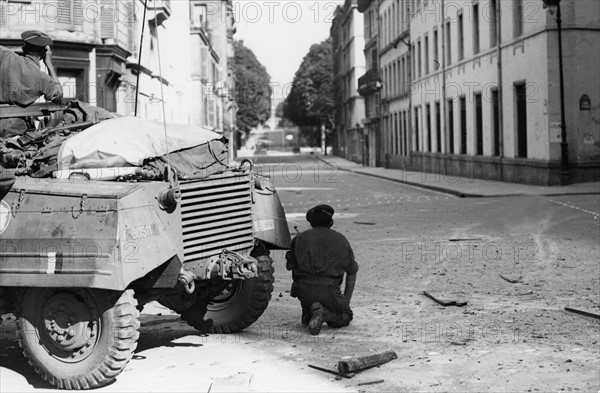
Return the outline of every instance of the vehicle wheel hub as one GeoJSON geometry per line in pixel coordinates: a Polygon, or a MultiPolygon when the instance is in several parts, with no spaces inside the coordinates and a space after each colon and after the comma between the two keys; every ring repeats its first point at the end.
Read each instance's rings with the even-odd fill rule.
{"type": "Polygon", "coordinates": [[[85,357],[88,349],[92,347],[98,336],[98,329],[97,316],[95,310],[91,309],[89,300],[75,293],[67,292],[62,292],[54,295],[48,299],[43,309],[43,316],[45,329],[46,343],[51,345],[62,355],[73,358],[78,358],[85,357]]]}

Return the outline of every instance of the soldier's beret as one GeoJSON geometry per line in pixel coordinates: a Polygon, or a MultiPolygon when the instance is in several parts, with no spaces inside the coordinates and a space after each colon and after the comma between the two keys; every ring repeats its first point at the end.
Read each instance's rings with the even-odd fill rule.
{"type": "Polygon", "coordinates": [[[21,34],[21,36],[25,44],[37,47],[45,47],[53,44],[53,39],[46,34],[42,32],[34,30],[29,30],[31,31],[26,31],[21,34]]]}
{"type": "Polygon", "coordinates": [[[334,209],[330,206],[325,204],[321,204],[314,207],[309,210],[306,214],[306,218],[310,223],[314,225],[318,225],[327,224],[331,220],[334,213],[334,209]]]}

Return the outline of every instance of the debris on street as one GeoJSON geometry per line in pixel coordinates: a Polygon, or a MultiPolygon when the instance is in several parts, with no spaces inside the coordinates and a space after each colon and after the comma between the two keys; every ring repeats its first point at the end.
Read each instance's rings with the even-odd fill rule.
{"type": "Polygon", "coordinates": [[[366,382],[358,383],[357,386],[361,386],[372,385],[382,383],[386,381],[382,379],[383,380],[377,380],[366,382]]]}
{"type": "Polygon", "coordinates": [[[500,274],[499,277],[508,282],[511,283],[515,284],[516,283],[522,283],[522,277],[515,278],[510,276],[500,274]]]}
{"type": "Polygon", "coordinates": [[[343,360],[338,362],[338,372],[343,375],[348,373],[361,371],[363,370],[381,365],[397,358],[397,354],[392,350],[378,354],[361,357],[352,358],[347,360],[343,360]]]}
{"type": "Polygon", "coordinates": [[[598,319],[600,319],[600,315],[596,313],[593,313],[588,311],[576,309],[568,307],[565,307],[564,310],[569,312],[574,313],[581,315],[598,319]]]}
{"type": "Polygon", "coordinates": [[[423,294],[436,302],[441,305],[445,307],[449,306],[453,306],[462,307],[467,305],[467,301],[457,300],[448,300],[439,295],[433,296],[430,292],[426,291],[423,291],[423,294]]]}
{"type": "Polygon", "coordinates": [[[351,378],[357,373],[341,373],[335,370],[332,370],[318,366],[313,365],[309,364],[308,367],[321,371],[336,375],[337,378],[338,376],[341,380],[341,377],[347,378],[351,378]]]}

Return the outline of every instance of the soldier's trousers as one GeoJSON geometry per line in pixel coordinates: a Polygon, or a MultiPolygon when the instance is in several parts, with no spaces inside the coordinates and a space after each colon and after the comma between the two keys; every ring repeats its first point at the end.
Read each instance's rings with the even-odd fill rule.
{"type": "Polygon", "coordinates": [[[301,303],[303,311],[303,315],[310,315],[312,303],[319,302],[326,308],[328,312],[324,321],[331,327],[336,328],[348,326],[353,317],[353,313],[346,298],[341,292],[340,284],[331,284],[317,283],[306,280],[299,280],[294,282],[291,295],[298,298],[301,303]]]}

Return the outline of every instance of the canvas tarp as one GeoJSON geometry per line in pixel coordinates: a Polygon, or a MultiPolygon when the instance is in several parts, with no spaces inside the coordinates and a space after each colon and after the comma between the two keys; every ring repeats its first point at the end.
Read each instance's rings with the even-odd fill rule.
{"type": "Polygon", "coordinates": [[[192,125],[167,123],[165,136],[164,123],[130,116],[103,121],[86,129],[64,141],[58,153],[57,161],[59,170],[88,168],[142,166],[152,159],[165,159],[168,153],[176,153],[171,155],[171,165],[186,177],[195,177],[194,172],[199,173],[216,164],[220,167],[227,165],[227,149],[226,140],[218,133],[192,125]]]}

